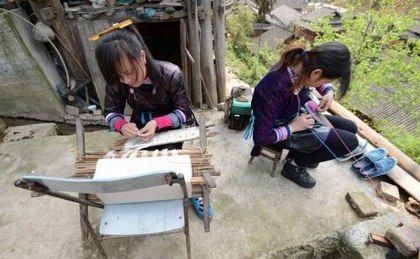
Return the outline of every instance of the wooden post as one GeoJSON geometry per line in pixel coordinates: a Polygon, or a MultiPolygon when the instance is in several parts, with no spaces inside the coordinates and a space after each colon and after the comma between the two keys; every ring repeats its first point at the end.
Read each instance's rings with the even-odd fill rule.
{"type": "Polygon", "coordinates": [[[39,20],[43,21],[44,23],[52,26],[55,32],[58,39],[60,51],[68,65],[71,72],[74,78],[81,79],[88,79],[87,76],[81,67],[82,62],[81,61],[82,59],[80,55],[81,52],[78,48],[70,34],[69,28],[65,19],[64,13],[64,9],[60,1],[58,0],[43,1],[29,0],[29,3],[39,20]]]}
{"type": "Polygon", "coordinates": [[[88,38],[91,35],[108,28],[112,25],[110,21],[106,19],[99,19],[91,21],[79,21],[76,26],[78,33],[79,38],[84,50],[84,54],[89,71],[92,77],[92,82],[94,83],[94,87],[100,103],[101,107],[104,108],[105,97],[106,93],[106,83],[100,70],[95,55],[95,49],[98,43],[96,42],[89,41],[88,38]]]}
{"type": "MultiPolygon", "coordinates": [[[[81,232],[82,240],[84,241],[88,240],[89,236],[89,229],[86,223],[88,220],[89,222],[88,210],[88,206],[83,204],[79,204],[80,221],[81,227],[81,232]]],[[[85,194],[79,194],[79,198],[83,200],[87,200],[87,195],[85,194]]]]}
{"type": "Polygon", "coordinates": [[[187,28],[185,19],[180,19],[179,24],[180,22],[180,47],[182,67],[183,74],[185,82],[187,89],[188,96],[191,98],[191,86],[189,78],[189,70],[187,52],[186,54],[187,48],[187,28]]]}
{"type": "Polygon", "coordinates": [[[203,82],[203,87],[204,97],[209,108],[213,108],[216,107],[218,101],[216,84],[215,71],[213,59],[213,46],[212,31],[211,10],[210,1],[206,0],[199,0],[199,4],[203,7],[204,13],[204,19],[200,21],[201,33],[200,45],[201,63],[201,68],[204,84],[203,82]]]}
{"type": "Polygon", "coordinates": [[[77,153],[77,157],[79,160],[83,158],[85,154],[85,137],[83,125],[82,121],[79,116],[76,119],[76,137],[77,153]]]}
{"type": "Polygon", "coordinates": [[[103,258],[106,259],[108,258],[106,253],[101,243],[99,238],[89,220],[88,217],[83,217],[82,220],[84,220],[84,226],[86,226],[88,232],[89,232],[98,248],[103,258]]]}
{"type": "Polygon", "coordinates": [[[194,60],[192,64],[192,78],[191,82],[192,94],[192,104],[197,107],[201,107],[202,103],[201,79],[200,62],[200,50],[199,44],[198,33],[197,0],[192,0],[190,1],[186,1],[187,5],[188,13],[188,21],[189,39],[191,54],[194,60]]]}
{"type": "Polygon", "coordinates": [[[203,187],[203,191],[204,207],[204,226],[205,232],[209,232],[210,230],[210,215],[209,217],[210,211],[210,197],[209,199],[210,194],[210,190],[208,186],[208,185],[205,184],[203,187]]]}
{"type": "Polygon", "coordinates": [[[206,129],[205,121],[205,117],[202,113],[199,117],[199,124],[200,148],[203,151],[205,151],[207,148],[206,129]]]}
{"type": "Polygon", "coordinates": [[[216,82],[217,86],[218,102],[224,102],[226,99],[226,88],[225,65],[225,16],[225,7],[224,0],[213,0],[213,18],[214,36],[215,58],[216,82]]]}

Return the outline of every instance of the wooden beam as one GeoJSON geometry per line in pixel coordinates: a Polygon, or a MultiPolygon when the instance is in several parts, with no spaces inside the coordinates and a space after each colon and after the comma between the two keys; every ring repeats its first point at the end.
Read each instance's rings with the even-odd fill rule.
{"type": "Polygon", "coordinates": [[[352,113],[346,109],[337,102],[334,101],[330,109],[330,112],[339,116],[350,120],[356,123],[358,127],[358,133],[365,138],[376,147],[380,147],[384,148],[388,150],[388,155],[394,157],[398,160],[398,165],[405,171],[412,176],[418,181],[420,181],[420,168],[418,164],[387,140],[352,113]]]}
{"type": "Polygon", "coordinates": [[[200,48],[198,34],[198,29],[197,6],[197,0],[192,0],[190,1],[186,1],[188,12],[188,20],[189,42],[189,49],[191,50],[191,54],[196,62],[192,66],[192,72],[191,70],[192,76],[191,84],[192,92],[192,104],[197,107],[201,107],[202,103],[201,79],[200,60],[200,48]]]}
{"type": "Polygon", "coordinates": [[[85,137],[83,123],[80,117],[77,117],[76,120],[76,135],[77,153],[77,159],[81,159],[84,157],[85,153],[85,137]]]}
{"type": "Polygon", "coordinates": [[[59,0],[41,1],[29,0],[29,4],[39,20],[44,22],[44,23],[52,26],[55,32],[59,42],[59,47],[60,51],[64,58],[74,78],[81,79],[88,79],[85,74],[81,65],[83,63],[80,55],[81,51],[75,43],[72,37],[71,37],[69,28],[66,20],[65,19],[63,6],[59,0]]]}
{"type": "Polygon", "coordinates": [[[214,39],[215,59],[215,63],[216,83],[217,87],[218,103],[226,101],[226,88],[225,65],[225,4],[225,0],[213,0],[213,17],[214,39]]]}
{"type": "Polygon", "coordinates": [[[96,93],[98,97],[99,102],[102,108],[104,108],[105,94],[105,87],[106,83],[99,68],[95,55],[95,48],[98,43],[96,40],[95,42],[89,41],[88,37],[103,30],[108,28],[112,25],[110,21],[106,19],[99,19],[92,21],[86,20],[82,19],[84,20],[77,21],[77,28],[80,40],[83,48],[83,52],[86,58],[86,60],[92,79],[96,93]]]}
{"type": "Polygon", "coordinates": [[[193,65],[195,62],[192,56],[188,50],[189,49],[184,48],[186,49],[184,50],[189,60],[193,65]]]}
{"type": "Polygon", "coordinates": [[[358,127],[358,134],[359,134],[375,146],[384,148],[388,150],[388,155],[397,158],[399,166],[395,167],[387,176],[408,193],[413,196],[416,200],[420,202],[420,193],[419,170],[419,165],[384,138],[361,120],[338,103],[334,101],[331,107],[330,112],[341,117],[348,119],[356,123],[358,127]]]}
{"type": "Polygon", "coordinates": [[[189,76],[188,61],[187,56],[188,58],[187,43],[187,27],[185,19],[181,19],[179,20],[180,32],[180,46],[181,58],[182,70],[187,92],[189,97],[191,97],[191,93],[189,76]]]}
{"type": "Polygon", "coordinates": [[[403,189],[415,199],[419,202],[420,202],[420,182],[414,178],[406,172],[400,167],[396,166],[391,172],[386,175],[391,179],[399,186],[403,189]]]}
{"type": "Polygon", "coordinates": [[[201,64],[202,77],[204,82],[202,85],[204,89],[201,90],[208,93],[204,96],[207,104],[210,109],[215,108],[218,102],[214,63],[213,58],[213,45],[211,11],[210,1],[206,0],[197,0],[202,8],[203,6],[204,14],[204,19],[200,21],[201,35],[200,44],[201,64]]]}

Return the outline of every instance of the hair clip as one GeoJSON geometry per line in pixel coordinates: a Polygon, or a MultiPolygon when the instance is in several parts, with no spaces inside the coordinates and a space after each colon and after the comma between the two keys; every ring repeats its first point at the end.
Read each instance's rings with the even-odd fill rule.
{"type": "Polygon", "coordinates": [[[302,56],[306,56],[307,54],[306,50],[304,48],[301,53],[302,56]]]}
{"type": "Polygon", "coordinates": [[[132,20],[128,19],[122,22],[113,24],[112,27],[111,27],[100,32],[90,36],[89,39],[91,41],[95,41],[99,39],[103,35],[115,30],[124,28],[125,27],[129,25],[133,24],[132,20]]]}

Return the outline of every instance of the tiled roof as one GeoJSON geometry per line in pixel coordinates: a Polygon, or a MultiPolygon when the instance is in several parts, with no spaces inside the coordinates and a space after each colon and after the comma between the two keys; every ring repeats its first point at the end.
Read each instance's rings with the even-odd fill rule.
{"type": "Polygon", "coordinates": [[[323,18],[332,14],[339,15],[339,13],[335,10],[330,8],[324,7],[320,7],[322,8],[317,8],[303,17],[302,16],[302,20],[310,22],[312,22],[321,18],[323,18]]]}
{"type": "Polygon", "coordinates": [[[282,5],[271,11],[270,16],[274,19],[275,19],[277,23],[281,26],[285,28],[290,28],[292,22],[300,20],[301,16],[301,13],[290,7],[285,5],[282,5]]]}
{"type": "Polygon", "coordinates": [[[276,47],[279,43],[283,43],[287,40],[291,38],[294,34],[291,32],[282,28],[275,26],[273,26],[273,28],[269,30],[264,32],[260,35],[252,38],[255,48],[257,48],[260,42],[260,46],[264,46],[266,42],[269,47],[276,47]]]}
{"type": "Polygon", "coordinates": [[[294,9],[301,10],[305,7],[306,3],[304,3],[309,1],[299,0],[276,0],[274,4],[273,5],[273,10],[278,7],[284,5],[286,5],[294,9]]]}
{"type": "MultiPolygon", "coordinates": [[[[395,125],[404,125],[408,131],[413,132],[417,129],[418,123],[413,116],[395,105],[393,105],[391,101],[388,100],[391,98],[379,98],[373,103],[368,103],[356,100],[352,100],[354,104],[358,107],[358,110],[367,116],[375,120],[386,120],[390,122],[395,125]]],[[[371,89],[375,92],[386,97],[391,95],[392,91],[391,87],[386,87],[372,86],[371,89]]],[[[412,107],[418,112],[420,112],[420,107],[412,107]]]]}

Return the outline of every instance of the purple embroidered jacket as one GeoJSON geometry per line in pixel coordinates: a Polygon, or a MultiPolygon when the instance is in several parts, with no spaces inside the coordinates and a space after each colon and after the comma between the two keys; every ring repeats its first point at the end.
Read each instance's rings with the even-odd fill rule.
{"type": "MultiPolygon", "coordinates": [[[[287,139],[291,133],[289,128],[286,123],[292,120],[298,113],[300,109],[304,105],[306,101],[310,100],[308,96],[309,90],[307,87],[303,87],[297,95],[291,91],[292,79],[286,67],[281,68],[268,72],[257,85],[255,88],[251,105],[255,117],[253,134],[254,146],[251,153],[252,156],[259,156],[262,145],[270,145],[287,139]]],[[[325,86],[323,86],[318,90],[322,93],[326,93],[325,86]]],[[[332,90],[332,85],[327,86],[332,90]]]]}

